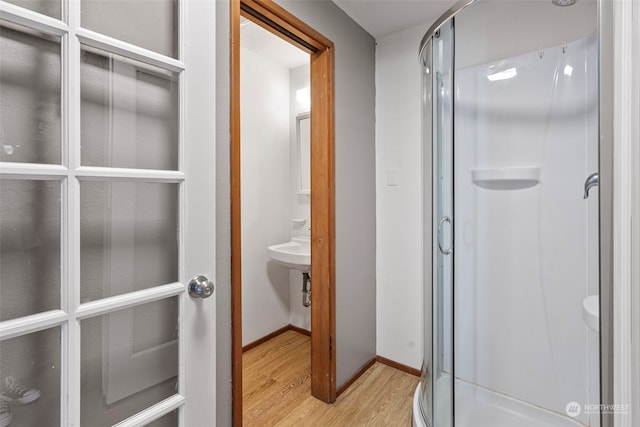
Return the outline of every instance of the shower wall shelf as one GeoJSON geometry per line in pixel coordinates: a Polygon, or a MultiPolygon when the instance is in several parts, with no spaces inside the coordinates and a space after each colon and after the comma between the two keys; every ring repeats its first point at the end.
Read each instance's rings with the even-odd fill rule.
{"type": "Polygon", "coordinates": [[[482,188],[496,190],[510,190],[530,188],[536,185],[540,182],[540,167],[534,166],[524,166],[520,167],[507,167],[493,168],[471,169],[472,182],[482,188]]]}

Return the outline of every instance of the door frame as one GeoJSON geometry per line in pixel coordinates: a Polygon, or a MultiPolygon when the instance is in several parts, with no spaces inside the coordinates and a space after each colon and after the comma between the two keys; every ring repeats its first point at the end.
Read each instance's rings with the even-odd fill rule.
{"type": "Polygon", "coordinates": [[[236,426],[242,425],[242,306],[241,287],[242,283],[241,266],[241,146],[240,123],[240,15],[245,17],[279,37],[310,54],[311,94],[311,197],[311,268],[313,284],[313,301],[311,307],[311,387],[313,396],[327,403],[335,402],[336,396],[336,360],[335,335],[336,331],[335,272],[335,160],[334,151],[335,136],[334,73],[334,46],[333,42],[271,0],[232,0],[230,13],[231,131],[230,154],[231,196],[231,286],[233,421],[236,426]]]}

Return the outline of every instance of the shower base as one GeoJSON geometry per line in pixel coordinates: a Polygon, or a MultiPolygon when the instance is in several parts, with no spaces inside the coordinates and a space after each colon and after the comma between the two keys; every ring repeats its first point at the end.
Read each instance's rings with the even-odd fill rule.
{"type": "MultiPolygon", "coordinates": [[[[456,427],[585,427],[582,423],[570,418],[482,388],[463,381],[456,380],[456,427]]],[[[423,420],[419,404],[420,383],[414,392],[412,424],[413,427],[431,427],[423,420]]],[[[446,389],[450,389],[450,377],[443,377],[439,385],[446,389]]],[[[450,420],[445,420],[444,425],[451,426],[450,420]]],[[[440,390],[441,395],[447,395],[446,390],[440,390]]]]}

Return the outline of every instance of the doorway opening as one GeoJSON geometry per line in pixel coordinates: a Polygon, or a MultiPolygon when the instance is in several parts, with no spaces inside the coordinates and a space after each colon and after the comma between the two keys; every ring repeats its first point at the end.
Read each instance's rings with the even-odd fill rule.
{"type": "MultiPolygon", "coordinates": [[[[311,265],[310,269],[313,293],[311,308],[311,392],[314,397],[329,403],[335,401],[336,395],[335,372],[335,257],[334,114],[334,47],[332,42],[276,4],[267,0],[233,0],[231,4],[231,226],[232,346],[233,416],[235,425],[242,425],[242,353],[243,349],[242,318],[242,241],[242,155],[240,64],[241,16],[307,53],[309,57],[310,133],[309,155],[310,159],[310,189],[308,196],[310,203],[310,224],[309,237],[311,265]]],[[[304,126],[305,117],[303,113],[298,124],[304,126]]],[[[299,224],[304,234],[308,224],[299,224]]]]}

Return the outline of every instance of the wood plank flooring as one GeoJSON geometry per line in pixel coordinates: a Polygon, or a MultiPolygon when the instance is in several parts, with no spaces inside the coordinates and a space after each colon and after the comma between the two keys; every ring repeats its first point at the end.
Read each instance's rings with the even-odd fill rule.
{"type": "Polygon", "coordinates": [[[248,351],[243,354],[243,426],[312,426],[316,427],[353,426],[410,426],[413,393],[419,381],[417,377],[377,362],[368,370],[332,404],[327,404],[312,397],[310,386],[310,337],[292,331],[288,331],[248,351]]]}

